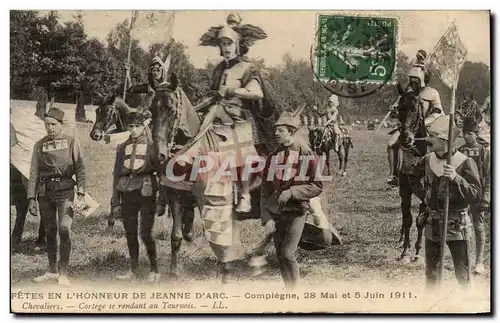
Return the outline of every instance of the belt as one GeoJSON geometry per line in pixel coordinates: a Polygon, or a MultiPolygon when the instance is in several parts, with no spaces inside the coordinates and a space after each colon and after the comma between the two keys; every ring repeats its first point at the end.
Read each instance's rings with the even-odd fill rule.
{"type": "Polygon", "coordinates": [[[40,178],[40,180],[38,180],[42,183],[49,182],[59,182],[61,181],[61,177],[43,177],[45,178],[40,178]]]}
{"type": "MultiPolygon", "coordinates": [[[[449,209],[449,214],[453,214],[457,213],[468,212],[469,208],[467,207],[468,208],[453,209],[449,209]]],[[[437,214],[441,216],[439,217],[444,217],[444,209],[442,210],[430,209],[429,212],[432,216],[432,214],[437,214]]]]}
{"type": "Polygon", "coordinates": [[[66,180],[72,180],[72,178],[68,177],[43,177],[39,179],[40,184],[41,183],[54,182],[60,182],[66,180]]]}

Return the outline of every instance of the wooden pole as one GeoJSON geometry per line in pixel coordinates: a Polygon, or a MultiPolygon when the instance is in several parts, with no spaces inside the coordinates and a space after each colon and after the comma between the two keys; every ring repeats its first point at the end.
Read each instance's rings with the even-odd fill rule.
{"type": "MultiPolygon", "coordinates": [[[[445,190],[444,213],[443,225],[442,230],[442,239],[440,243],[441,247],[440,254],[440,259],[439,274],[440,280],[439,282],[442,286],[444,283],[444,272],[445,252],[447,232],[447,227],[449,212],[449,204],[450,196],[449,191],[450,181],[448,180],[446,181],[445,190]]],[[[459,74],[460,70],[458,66],[456,66],[457,73],[456,74],[456,79],[452,87],[449,125],[448,134],[448,141],[447,164],[450,165],[453,154],[452,150],[453,148],[452,136],[452,132],[454,125],[455,106],[455,102],[456,88],[458,84],[459,74]]]]}
{"type": "MultiPolygon", "coordinates": [[[[131,12],[131,17],[129,31],[129,43],[128,50],[127,63],[129,66],[131,58],[131,53],[132,41],[131,32],[132,28],[134,11],[131,12]]],[[[130,69],[127,69],[126,74],[124,85],[123,99],[125,102],[126,97],[127,85],[127,81],[130,75],[130,69]]]]}

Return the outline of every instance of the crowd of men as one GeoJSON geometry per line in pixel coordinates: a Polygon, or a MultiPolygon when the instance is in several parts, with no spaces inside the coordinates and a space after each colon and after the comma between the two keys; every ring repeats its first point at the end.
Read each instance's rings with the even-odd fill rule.
{"type": "MultiPolygon", "coordinates": [[[[470,279],[466,272],[469,262],[463,229],[469,230],[471,214],[476,234],[476,273],[484,272],[483,258],[485,237],[484,228],[484,216],[490,202],[490,166],[488,149],[476,141],[478,120],[465,120],[463,130],[467,145],[453,150],[452,162],[447,164],[449,116],[445,116],[440,105],[439,92],[427,86],[425,68],[418,64],[425,52],[419,51],[419,60],[410,72],[410,87],[416,87],[425,106],[429,152],[413,170],[424,182],[426,211],[419,215],[419,221],[425,225],[426,241],[426,280],[431,285],[439,279],[437,270],[440,260],[440,235],[446,180],[450,183],[450,207],[447,242],[452,254],[456,276],[460,284],[467,285],[470,279]]],[[[48,261],[48,271],[35,278],[35,282],[57,281],[63,285],[70,285],[67,272],[71,249],[71,228],[74,210],[83,206],[87,175],[84,165],[84,154],[77,139],[62,132],[64,113],[54,106],[43,116],[48,135],[35,143],[27,192],[28,212],[34,215],[39,213],[45,230],[48,261]],[[57,239],[58,235],[60,239],[59,249],[57,239]]],[[[158,185],[155,173],[157,153],[146,131],[144,114],[133,112],[125,120],[131,137],[117,147],[113,178],[112,208],[120,206],[124,211],[123,220],[130,259],[130,270],[116,278],[122,280],[137,279],[139,247],[138,237],[140,220],[140,236],[146,248],[150,264],[149,282],[158,282],[160,278],[155,241],[151,233],[155,219],[155,207],[158,185]]],[[[276,173],[273,180],[262,184],[261,217],[266,234],[272,235],[282,277],[287,287],[294,288],[299,280],[299,269],[295,255],[304,226],[309,201],[323,192],[322,182],[316,179],[315,162],[308,170],[309,180],[284,180],[276,173]]],[[[239,16],[233,15],[215,37],[215,44],[220,48],[223,61],[214,74],[217,81],[213,87],[220,94],[215,104],[215,123],[230,125],[242,119],[246,100],[262,100],[263,92],[253,66],[241,56],[248,51],[235,27],[242,21],[239,16]]],[[[307,144],[295,139],[301,121],[292,114],[284,111],[272,128],[279,147],[269,154],[269,158],[275,156],[286,164],[288,156],[306,156],[318,158],[307,144]]],[[[166,68],[161,59],[154,59],[149,70],[152,91],[166,81],[166,68]]],[[[328,115],[330,119],[326,126],[340,137],[337,119],[338,114],[336,97],[332,96],[328,102],[328,115]]],[[[251,210],[250,196],[245,183],[241,183],[242,194],[237,209],[243,213],[251,210]]],[[[16,243],[20,242],[19,228],[12,235],[16,243]]],[[[390,144],[391,149],[401,137],[395,134],[390,144]]],[[[452,141],[458,137],[458,129],[454,126],[452,141]]],[[[298,162],[295,166],[299,171],[303,167],[298,162]]]]}

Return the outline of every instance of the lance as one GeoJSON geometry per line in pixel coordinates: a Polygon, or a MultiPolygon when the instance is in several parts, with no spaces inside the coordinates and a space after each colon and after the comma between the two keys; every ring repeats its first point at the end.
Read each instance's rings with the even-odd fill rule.
{"type": "MultiPolygon", "coordinates": [[[[443,221],[442,234],[441,233],[442,238],[440,242],[441,247],[440,254],[440,260],[441,258],[439,269],[440,284],[443,285],[444,283],[444,269],[445,251],[447,232],[449,213],[449,209],[450,195],[449,188],[450,182],[448,179],[445,183],[444,217],[443,221]]],[[[452,131],[454,126],[455,104],[455,100],[456,88],[458,84],[459,75],[460,71],[460,66],[455,65],[456,74],[456,78],[452,86],[451,91],[452,89],[450,112],[448,135],[448,141],[447,164],[450,166],[453,154],[452,149],[452,131]]],[[[468,282],[470,285],[470,259],[468,259],[469,266],[468,267],[468,282]]],[[[467,257],[469,257],[469,246],[466,240],[467,250],[467,257]]],[[[465,230],[469,230],[466,227],[465,230]]],[[[469,237],[464,237],[467,239],[469,237]]]]}
{"type": "MultiPolygon", "coordinates": [[[[129,67],[131,58],[132,38],[132,31],[134,16],[134,11],[131,11],[131,17],[128,35],[129,37],[129,42],[127,60],[127,64],[129,67]]],[[[124,85],[123,100],[127,99],[126,98],[127,85],[127,81],[130,75],[130,69],[127,69],[126,74],[124,85]]]]}

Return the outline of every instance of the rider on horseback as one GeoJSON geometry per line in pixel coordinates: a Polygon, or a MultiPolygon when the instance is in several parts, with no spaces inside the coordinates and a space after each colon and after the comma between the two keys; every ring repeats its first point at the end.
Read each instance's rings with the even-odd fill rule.
{"type": "MultiPolygon", "coordinates": [[[[423,103],[422,109],[425,120],[425,126],[430,125],[435,119],[444,114],[441,103],[439,92],[428,85],[430,80],[430,72],[424,67],[424,61],[427,55],[424,50],[419,50],[417,54],[417,60],[409,72],[409,77],[410,81],[408,87],[413,91],[419,94],[419,98],[423,103]]],[[[388,184],[393,185],[397,185],[397,179],[394,158],[394,150],[399,142],[400,132],[400,128],[394,132],[389,140],[387,149],[388,153],[388,157],[391,174],[388,184]]],[[[398,106],[399,98],[391,108],[393,110],[398,106]]]]}
{"type": "MultiPolygon", "coordinates": [[[[326,115],[328,120],[324,127],[325,131],[330,131],[333,135],[334,150],[337,152],[340,148],[342,136],[342,132],[338,124],[338,119],[339,109],[338,111],[339,103],[338,95],[332,94],[327,102],[328,107],[326,111],[326,115]]],[[[316,106],[314,110],[317,110],[316,106]]],[[[325,137],[325,134],[322,136],[325,137]]]]}
{"type": "MultiPolygon", "coordinates": [[[[242,18],[237,14],[233,13],[228,16],[226,26],[212,27],[201,39],[201,46],[218,46],[223,59],[214,69],[210,94],[211,98],[201,104],[200,110],[207,111],[205,118],[212,120],[215,132],[228,126],[234,129],[239,128],[242,133],[238,133],[238,139],[241,143],[243,138],[252,138],[249,147],[245,146],[245,154],[238,151],[239,155],[257,154],[254,147],[257,134],[250,111],[259,100],[263,99],[264,95],[259,74],[251,62],[243,56],[248,52],[249,47],[253,41],[268,37],[261,28],[250,25],[240,25],[242,18]],[[249,120],[253,123],[251,128],[242,126],[249,120]],[[252,41],[250,41],[248,31],[250,31],[252,41]]],[[[240,199],[236,210],[241,213],[247,213],[251,211],[250,185],[248,181],[240,178],[238,182],[240,187],[240,199]]],[[[237,156],[243,159],[246,156],[237,156]]]]}

